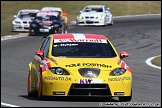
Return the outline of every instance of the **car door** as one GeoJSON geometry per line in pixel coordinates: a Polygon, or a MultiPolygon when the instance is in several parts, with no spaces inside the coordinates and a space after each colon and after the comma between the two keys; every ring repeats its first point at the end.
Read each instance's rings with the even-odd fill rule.
{"type": "MultiPolygon", "coordinates": [[[[34,78],[35,76],[34,80],[36,80],[34,82],[38,83],[40,75],[42,71],[40,65],[42,65],[42,61],[44,60],[39,57],[41,56],[35,55],[34,60],[32,62],[32,73],[31,73],[34,78]]],[[[44,58],[48,58],[48,53],[50,42],[50,37],[48,37],[42,44],[39,50],[42,50],[44,52],[44,56],[43,54],[44,58]]]]}

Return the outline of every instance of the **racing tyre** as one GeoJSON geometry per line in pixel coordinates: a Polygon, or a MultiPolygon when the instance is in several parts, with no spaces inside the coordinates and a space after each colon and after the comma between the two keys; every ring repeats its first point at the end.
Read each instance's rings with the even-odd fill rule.
{"type": "Polygon", "coordinates": [[[106,19],[104,19],[104,25],[102,26],[106,26],[106,19]]]}
{"type": "Polygon", "coordinates": [[[120,102],[130,101],[132,98],[132,90],[131,92],[131,96],[118,97],[120,102]]]}
{"type": "Polygon", "coordinates": [[[31,76],[29,71],[28,78],[28,82],[27,87],[28,97],[36,97],[37,96],[37,92],[31,92],[31,76]]]}
{"type": "Polygon", "coordinates": [[[113,19],[112,19],[110,24],[108,25],[112,26],[113,24],[113,19]]]}
{"type": "Polygon", "coordinates": [[[42,94],[42,74],[40,77],[38,90],[38,98],[41,100],[45,99],[44,98],[42,94]]]}

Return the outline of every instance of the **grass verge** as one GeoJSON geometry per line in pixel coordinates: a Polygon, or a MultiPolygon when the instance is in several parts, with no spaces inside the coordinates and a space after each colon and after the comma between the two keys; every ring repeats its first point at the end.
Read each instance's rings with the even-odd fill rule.
{"type": "Polygon", "coordinates": [[[86,5],[97,4],[101,5],[105,5],[110,8],[110,10],[114,17],[115,16],[129,15],[146,14],[157,14],[161,13],[161,1],[1,1],[1,36],[17,34],[17,32],[12,32],[12,25],[13,15],[17,14],[18,11],[22,9],[32,9],[32,8],[41,10],[42,8],[47,6],[49,7],[51,6],[56,7],[60,7],[64,10],[62,11],[68,13],[69,22],[73,21],[76,19],[76,15],[80,13],[78,12],[83,9],[86,5]]]}
{"type": "Polygon", "coordinates": [[[151,63],[157,66],[161,67],[161,56],[160,56],[158,57],[157,57],[151,61],[151,63]]]}

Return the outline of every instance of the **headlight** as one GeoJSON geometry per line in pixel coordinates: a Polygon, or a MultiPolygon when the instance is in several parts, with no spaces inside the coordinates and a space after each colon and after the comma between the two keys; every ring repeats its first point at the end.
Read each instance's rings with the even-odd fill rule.
{"type": "Polygon", "coordinates": [[[15,21],[16,24],[20,24],[22,22],[18,21],[15,21]]]}
{"type": "Polygon", "coordinates": [[[103,16],[99,16],[95,18],[100,19],[103,18],[101,17],[103,16]]]}
{"type": "Polygon", "coordinates": [[[65,70],[63,68],[57,67],[53,67],[49,69],[52,73],[59,75],[69,75],[69,73],[65,70]]]}
{"type": "Polygon", "coordinates": [[[96,19],[102,19],[103,14],[98,16],[97,15],[96,19]]]}
{"type": "Polygon", "coordinates": [[[79,15],[78,17],[77,15],[77,19],[83,19],[83,16],[79,15]]]}
{"type": "Polygon", "coordinates": [[[54,24],[54,27],[59,27],[59,24],[54,24]]]}
{"type": "Polygon", "coordinates": [[[110,76],[116,76],[124,74],[126,71],[126,69],[124,68],[118,68],[114,69],[111,73],[110,71],[110,76]]]}

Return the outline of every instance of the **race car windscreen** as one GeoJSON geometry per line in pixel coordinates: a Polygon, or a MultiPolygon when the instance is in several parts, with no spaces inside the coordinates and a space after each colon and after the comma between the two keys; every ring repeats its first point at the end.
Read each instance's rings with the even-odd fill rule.
{"type": "Polygon", "coordinates": [[[103,12],[103,8],[101,7],[87,7],[82,11],[85,12],[103,12]]]}
{"type": "Polygon", "coordinates": [[[25,19],[34,18],[36,15],[36,13],[23,13],[18,16],[20,19],[25,19]]]}
{"type": "Polygon", "coordinates": [[[51,15],[47,15],[43,16],[36,16],[34,20],[35,21],[50,21],[59,20],[59,17],[51,15]]]}
{"type": "Polygon", "coordinates": [[[115,52],[109,43],[98,43],[82,42],[65,42],[61,43],[54,43],[52,50],[52,55],[58,57],[67,57],[88,58],[86,57],[93,58],[110,58],[115,57],[117,56],[115,52]]]}

